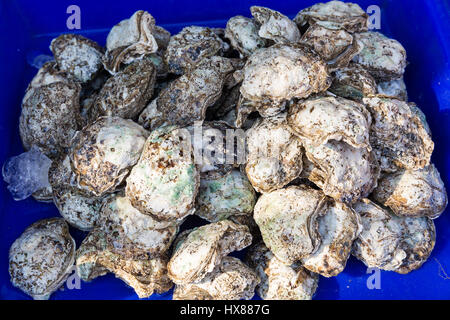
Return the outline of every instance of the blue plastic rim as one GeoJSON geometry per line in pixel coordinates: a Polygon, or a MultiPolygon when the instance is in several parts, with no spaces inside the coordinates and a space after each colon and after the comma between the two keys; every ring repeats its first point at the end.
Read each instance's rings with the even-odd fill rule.
{"type": "MultiPolygon", "coordinates": [[[[51,39],[62,33],[74,32],[82,34],[104,45],[109,29],[121,20],[129,17],[137,10],[146,10],[154,16],[158,24],[165,27],[174,34],[187,25],[198,25],[214,27],[224,27],[228,18],[237,15],[250,16],[249,6],[254,5],[266,6],[292,17],[301,9],[313,4],[318,1],[278,1],[262,0],[256,1],[206,0],[189,1],[183,0],[141,0],[113,1],[65,0],[54,1],[4,0],[0,2],[0,61],[2,68],[0,75],[0,165],[8,158],[23,152],[19,136],[18,122],[22,97],[29,82],[38,70],[31,65],[39,55],[52,55],[48,48],[51,39]],[[81,30],[67,30],[66,20],[71,15],[65,12],[70,5],[77,5],[81,11],[81,30]]],[[[449,186],[450,166],[450,3],[446,1],[380,1],[355,1],[365,10],[372,4],[381,8],[381,32],[400,41],[407,50],[409,64],[404,75],[410,101],[416,102],[425,114],[433,134],[435,149],[432,160],[440,172],[445,184],[449,186]]],[[[315,299],[450,299],[450,213],[448,208],[439,219],[435,220],[437,236],[435,248],[431,256],[421,269],[405,275],[381,271],[379,289],[366,285],[372,282],[373,276],[362,263],[353,258],[349,260],[346,268],[338,277],[328,278],[321,277],[315,299]]],[[[32,199],[17,202],[12,199],[4,182],[0,178],[0,299],[30,299],[27,295],[11,285],[8,270],[8,253],[10,245],[30,224],[40,219],[59,215],[55,205],[39,203],[32,199]]],[[[120,280],[109,274],[89,283],[81,282],[81,289],[69,289],[65,287],[53,294],[50,299],[137,299],[137,295],[120,280]]],[[[79,244],[85,234],[72,228],[71,233],[79,244]]],[[[149,299],[171,299],[171,291],[162,295],[154,295],[149,299]]]]}

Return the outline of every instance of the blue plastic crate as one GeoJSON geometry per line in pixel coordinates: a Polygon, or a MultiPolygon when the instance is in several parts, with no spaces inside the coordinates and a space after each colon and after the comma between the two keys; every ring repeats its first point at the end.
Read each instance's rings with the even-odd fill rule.
{"type": "MultiPolygon", "coordinates": [[[[42,54],[51,55],[48,47],[51,39],[64,32],[74,32],[66,28],[67,7],[74,4],[81,8],[81,29],[76,31],[104,45],[109,29],[121,20],[129,17],[138,9],[148,10],[160,24],[175,34],[185,25],[199,25],[217,27],[224,27],[228,18],[238,14],[250,16],[249,7],[253,5],[268,6],[292,17],[301,9],[313,5],[316,1],[269,1],[193,0],[159,0],[97,1],[75,0],[44,1],[22,0],[1,0],[0,5],[0,111],[0,165],[9,157],[23,152],[19,136],[18,123],[21,101],[27,85],[38,70],[32,65],[35,58],[42,54]]],[[[370,5],[378,5],[381,9],[381,32],[400,41],[407,50],[409,64],[406,70],[405,77],[410,100],[416,102],[426,115],[435,140],[435,151],[432,158],[446,185],[449,187],[450,151],[450,5],[447,1],[371,1],[356,1],[364,10],[370,5]]],[[[366,267],[352,257],[345,270],[339,276],[332,278],[321,278],[316,299],[450,299],[450,212],[446,212],[435,221],[437,233],[436,246],[430,258],[422,268],[407,275],[400,275],[393,272],[381,272],[381,289],[368,289],[366,267]]],[[[53,204],[43,204],[30,199],[15,203],[0,178],[0,299],[29,299],[29,297],[11,285],[8,272],[8,250],[13,241],[32,223],[39,219],[59,215],[53,204]]],[[[87,283],[82,282],[80,290],[65,288],[52,295],[50,299],[137,299],[134,291],[112,275],[108,275],[87,283]]],[[[72,234],[79,244],[84,234],[71,228],[72,234]]],[[[171,299],[171,292],[163,295],[153,295],[150,299],[171,299]]]]}

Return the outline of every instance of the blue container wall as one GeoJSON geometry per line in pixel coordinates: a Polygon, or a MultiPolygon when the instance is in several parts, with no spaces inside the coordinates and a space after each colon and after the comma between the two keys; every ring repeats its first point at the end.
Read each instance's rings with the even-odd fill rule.
{"type": "MultiPolygon", "coordinates": [[[[0,4],[0,58],[2,69],[0,73],[0,165],[8,158],[23,151],[19,137],[18,124],[21,100],[27,85],[38,70],[32,66],[37,56],[51,54],[48,48],[51,39],[64,32],[74,32],[66,28],[67,7],[74,4],[81,8],[81,30],[76,31],[104,45],[109,29],[121,20],[127,18],[140,9],[149,11],[156,19],[157,23],[175,34],[185,25],[197,25],[224,27],[228,18],[234,15],[250,16],[249,7],[253,5],[267,6],[292,17],[301,9],[311,5],[317,1],[242,1],[220,0],[186,1],[178,0],[78,1],[74,0],[44,1],[22,0],[2,0],[0,4]]],[[[450,46],[450,4],[446,1],[356,1],[364,10],[370,5],[378,5],[381,9],[381,32],[400,41],[407,50],[409,64],[406,70],[405,77],[410,101],[416,102],[426,115],[432,131],[435,149],[432,159],[440,172],[445,184],[449,187],[450,165],[450,46]]],[[[343,273],[333,278],[321,278],[316,299],[450,299],[450,212],[445,212],[436,222],[437,236],[435,248],[430,258],[422,268],[407,275],[401,275],[391,272],[380,272],[380,289],[368,289],[367,282],[372,274],[367,274],[367,268],[352,257],[343,273]]],[[[0,299],[29,299],[21,291],[12,287],[7,269],[9,247],[27,226],[39,219],[59,215],[53,204],[43,204],[30,199],[19,202],[13,201],[2,179],[0,185],[0,299]]],[[[133,290],[111,274],[87,283],[81,282],[81,290],[64,288],[52,295],[51,299],[137,299],[133,290]]],[[[72,234],[79,244],[85,234],[71,228],[72,234]]],[[[163,295],[153,295],[150,299],[171,299],[171,292],[163,295]]]]}

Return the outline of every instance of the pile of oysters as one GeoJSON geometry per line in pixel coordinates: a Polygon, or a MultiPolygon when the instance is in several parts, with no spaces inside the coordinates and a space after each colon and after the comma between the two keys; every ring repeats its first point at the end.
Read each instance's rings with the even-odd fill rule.
{"type": "Polygon", "coordinates": [[[436,168],[430,160],[434,145],[423,111],[408,99],[403,76],[407,63],[405,50],[399,42],[375,31],[368,31],[366,13],[357,4],[331,1],[300,10],[293,20],[279,12],[258,5],[250,8],[252,18],[237,15],[228,20],[225,28],[187,26],[174,36],[157,24],[150,12],[138,11],[109,30],[105,48],[78,34],[63,34],[50,42],[54,60],[44,64],[30,83],[23,98],[19,130],[25,151],[37,150],[52,161],[48,169],[48,185],[33,192],[35,200],[55,203],[61,217],[35,221],[10,247],[9,268],[12,284],[35,299],[46,299],[65,282],[75,264],[77,275],[86,282],[111,272],[134,289],[139,299],[174,288],[173,299],[251,299],[256,292],[263,299],[312,299],[321,277],[334,277],[343,271],[351,254],[368,266],[405,274],[421,267],[430,255],[435,243],[434,221],[447,207],[447,192],[436,168]],[[77,249],[68,225],[86,232],[86,237],[77,249]],[[193,219],[202,225],[190,229],[193,219]],[[247,248],[243,254],[232,253],[247,248]]]}

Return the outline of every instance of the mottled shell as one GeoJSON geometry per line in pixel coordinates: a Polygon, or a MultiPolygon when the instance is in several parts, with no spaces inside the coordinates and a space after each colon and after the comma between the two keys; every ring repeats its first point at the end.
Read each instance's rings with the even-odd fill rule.
{"type": "Polygon", "coordinates": [[[259,6],[251,6],[250,9],[252,15],[256,21],[260,26],[258,33],[260,37],[274,41],[276,43],[297,43],[300,39],[301,35],[299,30],[297,26],[294,22],[284,15],[277,11],[272,10],[268,8],[259,6]]]}
{"type": "Polygon", "coordinates": [[[291,264],[313,253],[319,248],[321,241],[320,235],[318,229],[318,218],[325,213],[326,197],[321,191],[312,189],[303,185],[301,186],[291,186],[286,188],[263,194],[258,200],[255,206],[254,213],[254,218],[260,229],[264,242],[276,257],[287,264],[291,264]]]}
{"type": "Polygon", "coordinates": [[[61,215],[70,225],[81,230],[86,231],[92,230],[97,223],[101,206],[109,196],[97,197],[87,196],[73,189],[55,189],[53,192],[53,200],[61,215]]]}
{"type": "Polygon", "coordinates": [[[301,38],[301,42],[311,46],[328,64],[330,69],[334,69],[347,66],[352,59],[361,49],[355,41],[353,41],[353,36],[345,30],[332,30],[319,25],[313,25],[308,28],[301,38]]]}
{"type": "Polygon", "coordinates": [[[329,91],[341,97],[353,100],[360,101],[366,96],[377,93],[377,85],[374,78],[370,74],[370,73],[357,63],[351,63],[346,67],[340,68],[334,72],[334,76],[332,84],[329,91]]]}
{"type": "Polygon", "coordinates": [[[155,292],[160,294],[169,291],[173,285],[167,275],[167,262],[168,258],[164,255],[160,256],[153,256],[142,250],[126,251],[120,250],[120,243],[118,243],[119,249],[116,249],[112,244],[107,241],[107,234],[99,229],[93,229],[83,241],[76,254],[76,264],[77,272],[81,279],[85,281],[90,281],[109,272],[113,273],[134,289],[139,298],[145,298],[150,296],[155,292]]]}
{"type": "Polygon", "coordinates": [[[76,34],[64,34],[52,40],[50,47],[60,70],[64,71],[71,75],[74,79],[83,83],[87,82],[93,79],[98,72],[103,68],[102,64],[102,60],[104,49],[95,42],[80,35],[76,34]]]}
{"type": "Polygon", "coordinates": [[[247,132],[247,138],[248,158],[245,170],[248,177],[254,188],[259,192],[269,192],[283,187],[299,176],[302,170],[302,145],[300,139],[291,132],[286,121],[286,114],[282,114],[270,118],[258,119],[251,128],[247,132]]]}
{"type": "Polygon", "coordinates": [[[97,225],[109,235],[114,235],[114,242],[121,242],[122,249],[131,248],[137,248],[152,254],[161,254],[167,251],[175,237],[178,230],[178,224],[171,222],[157,221],[152,216],[146,215],[140,212],[132,206],[128,198],[118,195],[111,198],[102,206],[97,225]]]}
{"type": "Polygon", "coordinates": [[[173,127],[163,127],[152,132],[144,146],[141,157],[127,179],[126,194],[133,206],[143,213],[151,215],[160,220],[172,220],[181,219],[194,212],[194,204],[199,184],[199,174],[195,165],[189,133],[186,129],[177,129],[173,127]]]}
{"type": "Polygon", "coordinates": [[[327,89],[331,83],[331,79],[328,74],[326,64],[313,50],[306,46],[295,44],[277,44],[267,48],[263,48],[256,51],[247,61],[244,68],[244,79],[240,90],[243,98],[259,104],[257,110],[263,117],[268,113],[271,115],[281,112],[284,106],[275,106],[281,104],[293,98],[307,98],[310,94],[323,91],[327,89]]]}
{"type": "Polygon", "coordinates": [[[396,172],[384,174],[378,182],[378,187],[373,191],[372,196],[375,201],[391,208],[394,213],[399,216],[412,217],[417,217],[426,216],[433,219],[439,217],[446,207],[448,202],[447,193],[443,182],[438,171],[432,163],[422,169],[414,170],[400,170],[396,172]]]}
{"type": "Polygon", "coordinates": [[[399,100],[408,101],[408,96],[406,86],[404,81],[402,76],[402,78],[389,81],[385,82],[381,82],[377,84],[377,93],[384,96],[398,99],[399,100]]]}
{"type": "Polygon", "coordinates": [[[107,70],[113,74],[119,71],[122,64],[128,64],[158,50],[158,43],[155,34],[160,35],[160,30],[156,30],[155,19],[146,11],[138,10],[128,19],[122,20],[119,24],[115,25],[110,31],[107,38],[106,45],[107,50],[104,59],[104,65],[107,70]]]}
{"type": "MultiPolygon", "coordinates": [[[[226,76],[235,70],[235,63],[230,59],[219,57],[214,57],[210,58],[206,58],[193,69],[169,84],[166,88],[162,90],[156,102],[157,105],[155,114],[162,120],[159,121],[167,124],[188,125],[198,121],[204,121],[206,114],[206,109],[214,104],[222,94],[222,90],[226,80],[226,76]]],[[[154,125],[161,125],[157,121],[154,125]]]]}
{"type": "Polygon", "coordinates": [[[78,184],[88,188],[90,193],[98,197],[108,193],[114,192],[117,187],[124,179],[128,174],[132,166],[136,165],[148,135],[147,131],[131,120],[127,120],[117,117],[100,117],[97,121],[86,127],[74,137],[69,155],[72,167],[77,176],[78,184]]]}
{"type": "Polygon", "coordinates": [[[69,233],[68,227],[64,220],[59,218],[51,218],[37,221],[27,228],[17,240],[11,245],[9,253],[9,272],[12,284],[37,300],[42,300],[46,299],[63,284],[68,275],[72,272],[72,268],[75,258],[75,242],[69,233]]]}
{"type": "Polygon", "coordinates": [[[420,267],[428,258],[435,244],[435,229],[433,221],[425,217],[419,218],[401,218],[396,216],[389,210],[381,207],[366,199],[354,204],[354,209],[361,217],[363,228],[358,238],[353,245],[352,254],[362,261],[369,267],[376,267],[385,270],[394,271],[400,273],[407,273],[420,267]]]}
{"type": "Polygon", "coordinates": [[[95,121],[99,116],[114,116],[126,119],[132,119],[138,116],[145,107],[152,96],[156,78],[156,69],[151,61],[147,59],[143,59],[134,62],[107,80],[101,90],[96,97],[94,104],[89,111],[91,121],[95,121]]]}
{"type": "Polygon", "coordinates": [[[318,146],[324,144],[330,140],[336,140],[343,141],[356,148],[366,148],[370,150],[369,135],[369,130],[371,122],[371,116],[364,106],[357,102],[339,97],[319,97],[306,100],[296,104],[291,105],[288,112],[288,123],[298,136],[308,140],[314,146],[318,146]]]}
{"type": "Polygon", "coordinates": [[[229,19],[226,26],[225,33],[225,37],[231,41],[231,45],[234,49],[238,50],[241,56],[249,56],[254,53],[258,49],[263,47],[266,45],[266,41],[258,35],[258,26],[253,19],[241,16],[236,16],[229,19]]]}
{"type": "Polygon", "coordinates": [[[344,270],[351,251],[353,241],[357,238],[362,229],[361,220],[359,216],[353,209],[342,203],[334,201],[330,201],[324,215],[319,218],[319,232],[321,236],[322,242],[317,251],[309,256],[301,260],[302,266],[314,273],[322,274],[322,276],[329,277],[335,276],[344,270]]]}
{"type": "Polygon", "coordinates": [[[319,276],[303,268],[298,262],[291,265],[287,265],[273,255],[271,251],[261,242],[250,248],[246,258],[248,265],[255,270],[261,280],[260,284],[256,288],[258,295],[265,300],[311,300],[318,286],[319,276]]]}
{"type": "Polygon", "coordinates": [[[197,209],[196,214],[210,222],[214,222],[228,218],[234,215],[251,215],[256,201],[256,194],[252,186],[245,175],[240,170],[233,170],[223,175],[205,175],[201,177],[199,191],[197,199],[197,209]]]}
{"type": "Polygon", "coordinates": [[[381,33],[368,31],[363,33],[355,34],[355,40],[362,49],[357,56],[355,56],[353,60],[361,65],[368,70],[375,79],[379,81],[388,81],[402,77],[406,66],[406,52],[402,45],[396,40],[388,38],[381,33]]]}
{"type": "Polygon", "coordinates": [[[256,273],[238,259],[234,257],[224,257],[220,264],[215,267],[215,269],[199,282],[179,285],[176,285],[173,296],[173,300],[250,300],[254,295],[255,288],[260,280],[256,273]]]}
{"type": "Polygon", "coordinates": [[[364,12],[358,4],[352,3],[345,3],[341,1],[330,1],[325,3],[318,3],[299,12],[294,19],[299,27],[305,27],[307,24],[312,25],[317,24],[332,29],[344,29],[350,32],[361,32],[367,30],[367,21],[368,15],[364,12]]]}
{"type": "Polygon", "coordinates": [[[317,147],[305,140],[304,141],[305,152],[308,159],[313,163],[314,167],[307,177],[311,181],[320,187],[324,193],[339,201],[349,203],[354,202],[360,198],[368,196],[376,186],[380,171],[378,163],[374,153],[364,148],[356,148],[344,142],[332,140],[317,147]]]}
{"type": "Polygon", "coordinates": [[[171,37],[164,57],[170,72],[179,75],[183,74],[205,59],[216,55],[220,55],[227,45],[221,40],[219,36],[214,33],[212,29],[204,27],[194,26],[190,26],[182,29],[181,32],[171,37]]]}
{"type": "Polygon", "coordinates": [[[370,132],[370,143],[374,150],[381,165],[382,171],[395,171],[397,167],[414,170],[423,168],[430,163],[430,158],[434,148],[434,144],[431,138],[431,133],[423,113],[413,104],[409,104],[403,101],[381,97],[372,97],[370,98],[364,98],[363,101],[372,115],[373,120],[370,132]]]}
{"type": "Polygon", "coordinates": [[[168,264],[168,276],[177,284],[183,284],[201,281],[209,273],[221,262],[223,257],[234,251],[243,249],[251,244],[252,237],[247,226],[234,223],[228,220],[223,220],[218,222],[205,225],[180,235],[181,240],[177,240],[173,254],[168,264]]]}
{"type": "Polygon", "coordinates": [[[38,146],[48,157],[55,158],[60,154],[68,147],[73,136],[78,128],[80,120],[80,108],[79,103],[80,85],[64,77],[64,75],[55,71],[53,64],[49,63],[43,67],[32,81],[27,89],[22,101],[22,108],[19,123],[20,134],[24,148],[28,150],[34,145],[38,146]]]}

